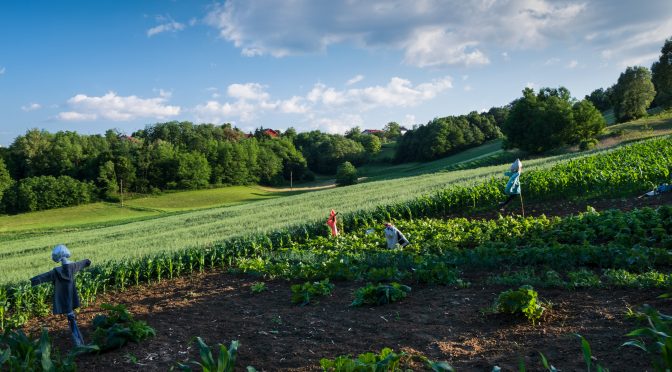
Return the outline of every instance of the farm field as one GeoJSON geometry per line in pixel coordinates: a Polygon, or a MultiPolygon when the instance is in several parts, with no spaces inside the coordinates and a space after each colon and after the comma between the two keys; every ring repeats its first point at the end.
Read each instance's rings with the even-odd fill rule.
{"type": "MultiPolygon", "coordinates": [[[[372,209],[377,206],[414,199],[421,195],[443,189],[450,185],[468,185],[493,177],[501,178],[502,166],[491,166],[468,170],[436,173],[324,190],[238,205],[174,214],[137,222],[96,228],[65,228],[59,231],[50,231],[49,235],[18,233],[2,233],[0,239],[6,244],[0,264],[0,283],[24,279],[51,267],[48,257],[49,247],[60,242],[65,243],[75,251],[76,257],[88,257],[97,262],[123,257],[136,257],[155,252],[172,251],[190,246],[204,246],[230,237],[262,232],[322,219],[332,207],[343,213],[372,209]]],[[[569,154],[525,162],[527,169],[545,168],[569,159],[583,157],[587,154],[569,154]]]]}
{"type": "Polygon", "coordinates": [[[9,235],[23,234],[31,232],[47,233],[51,231],[60,231],[77,227],[83,228],[89,226],[97,227],[129,222],[158,216],[160,212],[155,210],[132,208],[121,208],[118,204],[104,203],[100,202],[79,206],[55,209],[16,215],[6,215],[0,216],[0,240],[9,235]]]}
{"type": "MultiPolygon", "coordinates": [[[[657,287],[640,283],[610,282],[610,271],[604,271],[599,284],[585,284],[586,275],[578,279],[557,268],[566,284],[559,284],[550,279],[533,283],[543,301],[550,302],[546,313],[536,325],[510,315],[487,312],[500,292],[536,278],[511,275],[522,266],[505,264],[486,269],[467,264],[457,266],[460,278],[471,285],[428,285],[410,279],[404,280],[413,288],[408,297],[397,303],[380,306],[350,307],[355,290],[363,285],[367,279],[351,281],[334,280],[336,287],[332,295],[319,298],[319,302],[301,307],[290,303],[290,285],[303,279],[270,279],[262,275],[239,275],[216,270],[126,290],[122,300],[114,294],[101,296],[95,303],[114,302],[127,304],[131,312],[157,329],[157,337],[115,352],[78,358],[80,369],[115,370],[168,370],[175,362],[198,357],[188,340],[200,335],[211,345],[236,339],[240,341],[238,367],[252,365],[261,370],[318,371],[320,358],[379,350],[386,346],[409,353],[421,353],[433,360],[447,361],[459,371],[489,370],[496,365],[505,370],[517,370],[521,357],[529,370],[542,370],[540,351],[556,366],[564,370],[586,370],[579,340],[574,334],[582,334],[590,343],[595,362],[614,370],[648,370],[651,361],[641,350],[621,346],[628,338],[624,335],[639,326],[637,320],[627,317],[628,311],[649,303],[666,314],[672,311],[672,301],[657,298],[672,282],[668,273],[668,284],[657,287]],[[265,281],[269,291],[251,294],[252,283],[265,281]]],[[[59,348],[68,348],[70,340],[67,328],[60,318],[51,316],[45,319],[31,321],[25,328],[35,330],[47,324],[59,348]]],[[[647,199],[637,199],[625,204],[625,209],[672,205],[672,196],[665,195],[647,199]]],[[[420,237],[410,225],[400,225],[415,244],[428,248],[432,236],[420,237]]],[[[96,306],[89,306],[80,313],[80,323],[87,325],[98,312],[96,306]]],[[[627,221],[648,221],[649,212],[635,212],[626,216],[627,221]]],[[[550,203],[549,207],[569,213],[581,212],[563,203],[550,203]]],[[[624,207],[622,200],[604,200],[604,208],[624,207]]],[[[620,211],[601,213],[612,221],[618,220],[620,211]]],[[[439,240],[449,243],[460,237],[439,234],[439,240]]],[[[562,240],[578,238],[564,236],[550,228],[549,233],[562,240]]],[[[553,267],[535,263],[540,273],[553,267]]],[[[598,236],[602,249],[607,249],[606,241],[598,236]]],[[[658,264],[657,269],[670,268],[669,264],[658,264]]],[[[600,273],[600,269],[591,268],[587,271],[600,273]]],[[[90,327],[84,327],[85,334],[90,334],[90,327]]],[[[587,221],[602,218],[589,216],[587,221]]],[[[526,238],[516,244],[525,244],[526,238]]]]}
{"type": "Polygon", "coordinates": [[[368,164],[358,168],[358,174],[370,180],[382,180],[413,176],[441,171],[445,169],[463,162],[470,161],[504,152],[501,148],[502,140],[496,140],[487,143],[444,158],[428,162],[415,162],[392,165],[368,164]]]}
{"type": "MultiPolygon", "coordinates": [[[[577,332],[587,338],[597,362],[613,370],[646,369],[654,357],[634,348],[619,349],[629,331],[641,326],[641,306],[647,303],[664,312],[670,310],[669,300],[655,298],[672,287],[672,194],[635,199],[642,190],[670,178],[671,138],[660,138],[544,166],[526,167],[527,218],[518,217],[516,201],[501,217],[491,206],[501,198],[502,180],[494,178],[484,182],[450,186],[430,195],[369,210],[359,209],[342,217],[346,233],[336,239],[326,238],[321,221],[295,230],[282,230],[168,252],[162,251],[138,259],[126,255],[97,265],[77,277],[84,308],[80,322],[85,325],[99,311],[96,305],[108,301],[127,304],[136,315],[158,329],[159,335],[137,346],[98,356],[81,356],[79,368],[167,369],[176,362],[198,357],[190,342],[195,336],[205,337],[210,344],[236,339],[250,346],[240,348],[241,362],[266,370],[318,370],[319,358],[373,351],[385,347],[446,361],[463,370],[488,370],[494,365],[515,370],[521,356],[530,369],[540,368],[539,351],[560,369],[581,370],[582,354],[577,332]],[[499,295],[522,285],[532,285],[539,295],[534,319],[505,313],[494,303],[499,295]],[[413,244],[403,249],[386,249],[380,222],[392,219],[413,244]],[[336,285],[322,297],[306,297],[305,306],[291,305],[296,290],[324,278],[336,285]],[[411,287],[383,301],[399,303],[373,306],[384,297],[362,297],[365,289],[395,281],[411,287]],[[251,287],[263,281],[268,290],[252,296],[251,287]],[[485,219],[455,218],[461,215],[485,219]],[[368,305],[352,307],[357,301],[368,305]]],[[[48,312],[49,287],[33,289],[23,286],[0,287],[0,296],[9,299],[0,316],[6,325],[22,325],[34,330],[40,324],[47,324],[55,331],[56,345],[68,345],[63,322],[54,317],[36,318],[48,312]]]]}
{"type": "Polygon", "coordinates": [[[285,193],[274,192],[269,189],[256,186],[231,186],[226,187],[202,190],[167,193],[157,196],[150,196],[133,199],[126,201],[125,204],[131,207],[154,209],[161,211],[184,211],[225,206],[271,199],[286,195],[285,193]]]}

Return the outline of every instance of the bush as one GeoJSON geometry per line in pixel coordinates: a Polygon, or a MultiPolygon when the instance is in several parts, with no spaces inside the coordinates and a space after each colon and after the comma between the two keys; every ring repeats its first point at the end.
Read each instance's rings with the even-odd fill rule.
{"type": "Polygon", "coordinates": [[[593,138],[590,139],[581,141],[579,148],[581,151],[585,151],[590,150],[596,147],[599,142],[597,139],[593,138]]]}
{"type": "Polygon", "coordinates": [[[6,191],[2,200],[5,211],[11,214],[58,208],[88,203],[95,199],[95,188],[93,184],[76,180],[68,176],[55,177],[49,176],[23,178],[6,191]]]}
{"type": "Polygon", "coordinates": [[[355,293],[355,299],[350,306],[361,306],[365,304],[370,305],[381,305],[399,301],[407,296],[407,293],[411,291],[411,287],[394,282],[387,284],[380,284],[374,285],[368,282],[367,286],[358,289],[355,293]]]}
{"type": "Polygon", "coordinates": [[[303,284],[296,284],[291,286],[291,290],[292,294],[291,299],[292,303],[301,305],[302,306],[309,304],[314,301],[315,297],[329,295],[335,286],[330,283],[328,278],[321,281],[310,283],[312,282],[306,282],[303,284]]]}
{"type": "Polygon", "coordinates": [[[118,305],[102,304],[101,308],[108,311],[108,315],[99,315],[94,318],[92,324],[94,331],[93,335],[94,343],[102,350],[109,350],[116,349],[121,347],[130,341],[137,342],[156,335],[155,330],[143,321],[136,321],[123,305],[118,305]]]}
{"type": "Polygon", "coordinates": [[[496,304],[496,311],[513,314],[521,314],[534,324],[542,315],[545,310],[538,299],[538,294],[530,285],[524,285],[515,290],[509,290],[501,293],[498,297],[496,304]]]}
{"type": "Polygon", "coordinates": [[[351,163],[346,161],[339,166],[337,170],[336,179],[336,185],[341,186],[356,184],[357,182],[357,171],[355,167],[351,163]]]}

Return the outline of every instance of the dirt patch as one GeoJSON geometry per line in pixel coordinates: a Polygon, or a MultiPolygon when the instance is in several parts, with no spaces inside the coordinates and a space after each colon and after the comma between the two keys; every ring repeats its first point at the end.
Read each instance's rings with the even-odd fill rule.
{"type": "MultiPolygon", "coordinates": [[[[571,214],[575,214],[586,211],[589,205],[599,211],[610,209],[617,209],[627,211],[637,208],[648,207],[654,207],[672,204],[672,193],[666,193],[650,197],[627,197],[612,199],[605,199],[583,200],[576,201],[572,200],[564,200],[547,202],[529,201],[523,200],[523,205],[526,216],[538,216],[542,215],[551,216],[565,216],[571,214]]],[[[495,207],[486,211],[458,214],[460,217],[489,219],[496,218],[500,215],[504,216],[511,215],[522,215],[522,211],[520,199],[516,198],[507,205],[505,211],[501,211],[495,207]]]]}
{"type": "MultiPolygon", "coordinates": [[[[322,299],[318,304],[302,307],[290,304],[290,283],[282,281],[267,282],[269,291],[254,295],[249,288],[256,279],[219,272],[212,272],[127,290],[121,294],[109,294],[101,297],[98,303],[110,302],[126,304],[134,315],[156,328],[157,336],[140,344],[131,344],[119,350],[95,356],[83,356],[78,359],[79,370],[114,371],[124,370],[165,371],[177,362],[198,356],[190,340],[199,335],[212,345],[236,339],[241,342],[238,366],[252,365],[261,370],[317,371],[320,358],[379,350],[384,347],[422,353],[435,360],[446,360],[460,370],[488,370],[496,364],[506,370],[516,370],[519,358],[524,358],[530,371],[541,368],[538,352],[542,352],[558,367],[566,371],[584,369],[579,342],[574,333],[580,333],[588,339],[598,361],[613,370],[646,370],[650,364],[639,350],[619,347],[627,338],[623,336],[637,325],[624,317],[628,308],[649,303],[664,311],[672,311],[672,302],[656,299],[657,291],[619,290],[588,290],[584,291],[540,290],[540,296],[553,304],[539,325],[532,325],[521,319],[485,311],[505,287],[476,285],[466,289],[415,285],[409,297],[399,303],[373,308],[350,308],[354,290],[363,283],[338,282],[332,296],[322,299]]],[[[26,328],[36,333],[40,326],[47,326],[57,347],[66,351],[70,344],[67,322],[60,317],[52,316],[31,321],[26,328]]],[[[97,312],[97,304],[81,311],[78,318],[86,336],[91,334],[90,323],[97,312]]]]}

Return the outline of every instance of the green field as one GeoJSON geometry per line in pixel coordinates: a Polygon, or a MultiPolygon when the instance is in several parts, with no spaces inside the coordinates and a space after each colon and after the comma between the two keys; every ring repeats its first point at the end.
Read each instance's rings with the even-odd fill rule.
{"type": "Polygon", "coordinates": [[[191,191],[187,191],[168,193],[156,196],[150,196],[129,200],[124,204],[133,207],[154,209],[162,211],[181,211],[208,208],[220,206],[227,206],[235,204],[269,199],[281,196],[287,196],[283,193],[269,191],[256,186],[233,186],[229,187],[191,191]]]}
{"type": "MultiPolygon", "coordinates": [[[[237,205],[164,215],[141,221],[97,228],[87,228],[53,230],[48,234],[2,233],[0,238],[4,244],[0,256],[0,283],[17,280],[23,280],[52,266],[49,256],[50,249],[54,244],[65,243],[71,248],[76,259],[87,257],[97,262],[128,257],[136,257],[159,251],[171,251],[191,246],[204,246],[227,238],[325,219],[331,207],[341,212],[350,212],[408,200],[456,184],[472,184],[493,176],[499,177],[505,166],[501,165],[461,171],[435,173],[398,179],[370,182],[343,188],[335,188],[237,205]]],[[[527,169],[550,166],[560,161],[580,156],[584,154],[569,154],[525,162],[527,169]]],[[[18,216],[7,217],[12,220],[18,216]]]]}
{"type": "MultiPolygon", "coordinates": [[[[428,162],[414,162],[392,165],[384,163],[378,163],[366,164],[358,169],[358,174],[362,177],[366,177],[368,181],[373,181],[384,180],[418,175],[440,171],[459,163],[473,160],[498,153],[503,151],[501,148],[502,140],[495,140],[484,144],[447,157],[428,162]]],[[[390,151],[393,146],[390,146],[382,151],[390,151]]]]}
{"type": "Polygon", "coordinates": [[[94,203],[85,205],[7,216],[0,216],[0,242],[10,233],[25,233],[29,231],[38,231],[45,233],[55,230],[57,231],[76,226],[95,226],[124,223],[160,215],[160,211],[132,208],[121,208],[118,204],[104,203],[94,203]]]}

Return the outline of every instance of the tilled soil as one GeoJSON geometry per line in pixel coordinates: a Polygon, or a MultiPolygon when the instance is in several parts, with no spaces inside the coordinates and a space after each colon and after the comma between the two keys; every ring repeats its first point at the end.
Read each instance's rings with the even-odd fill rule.
{"type": "MultiPolygon", "coordinates": [[[[90,322],[98,313],[100,303],[124,303],[134,315],[156,329],[157,336],[138,344],[130,344],[117,351],[77,357],[80,371],[166,371],[180,362],[199,358],[192,339],[200,335],[210,346],[240,340],[238,365],[240,370],[250,364],[259,370],[320,371],[319,360],[346,354],[354,355],[387,347],[412,353],[422,353],[431,359],[447,361],[460,371],[490,371],[496,364],[504,370],[518,370],[519,360],[523,358],[529,371],[542,370],[539,353],[543,353],[552,364],[564,371],[586,370],[577,333],[589,340],[596,361],[614,371],[637,371],[652,370],[648,356],[638,349],[620,346],[628,339],[625,334],[639,325],[626,317],[627,310],[648,303],[665,312],[672,312],[672,301],[656,298],[662,291],[598,289],[582,290],[539,289],[540,296],[551,304],[541,322],[533,326],[524,319],[488,312],[497,295],[508,288],[481,284],[490,273],[470,273],[471,287],[465,289],[439,286],[412,285],[413,291],[401,302],[379,307],[350,308],[354,291],[365,283],[338,282],[332,295],[321,299],[317,304],[300,307],[290,303],[290,283],[285,281],[267,281],[268,291],[258,294],[251,294],[250,285],[260,279],[214,271],[103,295],[93,304],[79,311],[78,320],[86,339],[91,333],[90,322]]],[[[36,334],[43,325],[48,328],[57,348],[65,352],[71,345],[66,319],[60,316],[30,320],[25,329],[36,334]]],[[[628,209],[649,205],[670,204],[672,197],[668,195],[651,198],[588,202],[598,210],[608,208],[628,209]]],[[[560,215],[585,210],[585,203],[566,202],[542,206],[528,206],[528,214],[560,215]]]]}

